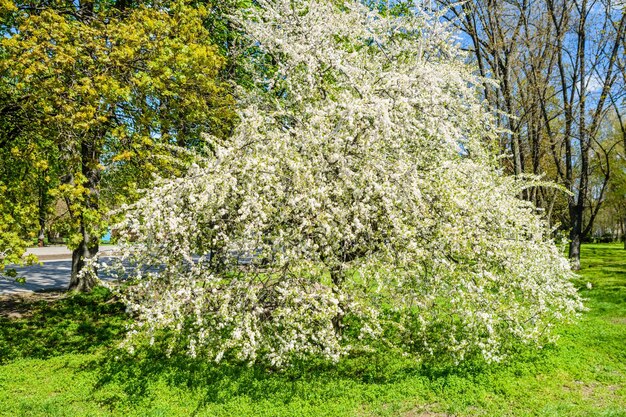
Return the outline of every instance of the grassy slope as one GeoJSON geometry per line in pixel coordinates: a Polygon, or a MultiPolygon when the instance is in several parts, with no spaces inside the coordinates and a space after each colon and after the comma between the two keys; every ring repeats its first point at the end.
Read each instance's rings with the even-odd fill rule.
{"type": "Polygon", "coordinates": [[[225,416],[380,416],[442,416],[447,415],[538,416],[626,416],[626,252],[618,245],[588,245],[583,248],[583,268],[578,285],[590,309],[577,324],[561,328],[559,344],[537,353],[524,353],[512,364],[486,368],[471,365],[452,371],[421,368],[397,358],[379,356],[346,360],[336,367],[307,365],[279,375],[255,368],[216,366],[184,358],[164,358],[161,354],[145,352],[132,358],[118,357],[110,348],[121,335],[124,319],[120,305],[100,302],[107,296],[102,293],[31,306],[32,316],[20,320],[0,318],[0,410],[0,416],[92,416],[101,415],[174,416],[178,415],[225,416]],[[593,283],[593,290],[585,289],[586,282],[593,283]]]}

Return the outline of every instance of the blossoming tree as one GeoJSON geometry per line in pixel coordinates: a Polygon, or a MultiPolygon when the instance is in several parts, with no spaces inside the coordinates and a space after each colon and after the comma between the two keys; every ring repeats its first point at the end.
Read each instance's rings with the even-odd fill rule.
{"type": "Polygon", "coordinates": [[[216,361],[226,358],[250,362],[261,360],[280,366],[310,354],[335,360],[348,351],[382,346],[417,355],[445,355],[457,361],[479,354],[489,361],[502,360],[512,343],[543,344],[553,322],[573,317],[582,304],[569,280],[569,268],[531,204],[516,198],[525,183],[502,175],[485,144],[496,138],[494,121],[476,98],[476,80],[446,26],[414,7],[396,16],[373,11],[355,1],[266,0],[239,21],[253,43],[276,62],[275,72],[258,80],[265,93],[240,92],[241,122],[229,141],[207,138],[216,156],[181,179],[165,180],[129,209],[127,219],[119,226],[126,243],[118,267],[133,265],[125,271],[133,283],[123,294],[136,319],[128,343],[167,335],[173,346],[183,342],[191,355],[203,354],[216,361]]]}

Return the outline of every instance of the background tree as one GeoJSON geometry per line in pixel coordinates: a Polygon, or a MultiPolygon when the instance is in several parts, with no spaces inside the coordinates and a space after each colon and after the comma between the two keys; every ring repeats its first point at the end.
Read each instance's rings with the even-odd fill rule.
{"type": "MultiPolygon", "coordinates": [[[[622,75],[626,19],[623,9],[609,0],[595,1],[526,0],[499,2],[490,0],[460,3],[440,1],[440,5],[450,8],[447,17],[469,37],[465,43],[472,53],[482,75],[492,77],[499,82],[498,89],[485,84],[485,98],[498,111],[503,111],[503,124],[509,132],[502,148],[505,153],[512,153],[512,173],[551,174],[551,178],[569,190],[566,213],[563,219],[571,240],[569,253],[574,270],[579,267],[580,243],[591,231],[609,180],[610,167],[604,166],[601,186],[595,190],[598,204],[591,206],[589,181],[598,165],[590,164],[591,154],[601,154],[610,149],[600,146],[602,128],[611,105],[610,97],[621,96],[624,90],[622,75]]],[[[523,195],[552,214],[557,195],[542,188],[531,188],[523,195]]],[[[604,160],[611,161],[606,154],[604,160]]]]}
{"type": "Polygon", "coordinates": [[[88,2],[6,4],[10,11],[1,45],[4,55],[0,67],[6,84],[19,99],[21,108],[38,127],[37,138],[30,136],[28,140],[35,142],[41,136],[54,142],[60,157],[62,183],[55,195],[65,200],[75,228],[68,245],[73,248],[71,289],[88,290],[94,282],[81,279],[79,273],[86,260],[96,254],[104,223],[103,215],[109,207],[103,205],[102,193],[103,179],[114,185],[107,190],[120,196],[129,195],[155,173],[180,168],[173,165],[169,145],[187,146],[199,143],[200,131],[223,137],[229,133],[233,117],[227,84],[220,80],[220,73],[226,62],[212,43],[210,34],[203,25],[211,7],[175,2],[142,5],[123,2],[88,2]]]}
{"type": "Polygon", "coordinates": [[[6,78],[0,76],[0,158],[2,162],[0,169],[0,219],[0,275],[6,265],[35,261],[34,257],[23,257],[26,247],[30,245],[36,236],[40,239],[43,231],[48,213],[50,198],[47,192],[59,182],[56,175],[58,167],[57,160],[58,154],[51,140],[42,136],[37,124],[31,120],[24,104],[25,98],[17,95],[6,78]]]}
{"type": "MultiPolygon", "coordinates": [[[[611,241],[619,239],[626,241],[626,157],[624,151],[624,129],[622,116],[616,112],[613,125],[606,129],[604,140],[601,144],[605,152],[598,154],[592,154],[592,163],[598,166],[597,172],[590,180],[592,189],[590,206],[603,205],[597,212],[597,217],[592,232],[594,239],[605,241],[611,241]],[[606,175],[603,170],[607,168],[611,170],[609,182],[604,183],[606,175]],[[605,186],[605,191],[602,195],[597,190],[605,186]]],[[[624,248],[626,249],[626,242],[624,248]]]]}

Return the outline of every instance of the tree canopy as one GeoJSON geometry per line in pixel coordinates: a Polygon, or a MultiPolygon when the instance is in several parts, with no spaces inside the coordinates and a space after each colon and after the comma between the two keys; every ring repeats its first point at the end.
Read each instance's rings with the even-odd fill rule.
{"type": "Polygon", "coordinates": [[[138,202],[126,208],[126,217],[120,228],[125,245],[116,269],[133,283],[122,296],[137,319],[129,336],[129,346],[165,338],[172,348],[182,343],[191,355],[204,355],[219,362],[223,357],[250,362],[261,360],[279,366],[312,354],[335,360],[350,351],[387,346],[422,359],[437,354],[457,362],[477,355],[490,362],[503,359],[514,342],[540,345],[548,339],[554,322],[571,318],[582,305],[571,282],[568,262],[550,238],[550,232],[532,204],[517,197],[529,183],[520,178],[503,176],[487,142],[497,139],[496,121],[479,100],[475,88],[483,82],[467,64],[448,27],[421,9],[412,7],[397,15],[372,10],[357,2],[266,0],[236,21],[251,42],[276,63],[276,72],[257,77],[258,90],[239,92],[240,121],[229,140],[206,137],[215,154],[180,179],[164,179],[138,202]]]}
{"type": "Polygon", "coordinates": [[[208,132],[222,138],[229,133],[234,117],[229,85],[222,80],[221,72],[226,64],[204,23],[210,12],[205,6],[176,2],[130,5],[87,2],[30,7],[7,3],[5,22],[12,22],[0,44],[3,55],[0,66],[4,87],[9,89],[22,114],[28,114],[29,129],[19,131],[5,141],[6,149],[19,148],[18,143],[45,153],[54,152],[60,183],[52,193],[54,198],[65,200],[73,228],[68,244],[74,251],[72,287],[88,289],[92,284],[80,282],[77,274],[85,260],[96,252],[105,221],[103,217],[113,205],[132,199],[137,188],[147,186],[155,172],[165,175],[182,167],[174,162],[177,155],[169,146],[190,147],[199,143],[200,132],[208,132]]]}

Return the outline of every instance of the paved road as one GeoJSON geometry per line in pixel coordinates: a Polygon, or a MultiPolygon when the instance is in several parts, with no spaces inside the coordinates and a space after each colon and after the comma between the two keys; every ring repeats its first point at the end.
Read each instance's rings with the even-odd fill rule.
{"type": "MultiPolygon", "coordinates": [[[[9,266],[17,271],[18,277],[25,278],[26,283],[18,283],[12,279],[8,279],[0,276],[0,295],[5,294],[16,294],[40,291],[65,290],[69,287],[71,268],[71,252],[64,247],[59,246],[57,247],[33,248],[28,249],[28,252],[37,255],[42,264],[22,267],[9,266]]],[[[109,256],[116,255],[117,246],[101,246],[101,253],[104,259],[109,256]]],[[[238,262],[241,264],[249,264],[254,256],[246,254],[238,256],[238,262]]],[[[100,274],[99,278],[105,281],[112,279],[104,275],[100,274]]],[[[234,251],[232,255],[237,255],[234,251]]]]}
{"type": "Polygon", "coordinates": [[[24,267],[14,267],[18,273],[18,277],[22,277],[26,279],[26,283],[18,283],[12,279],[4,278],[0,278],[0,294],[7,294],[26,293],[45,290],[65,290],[69,286],[71,267],[71,260],[58,260],[56,261],[47,261],[42,265],[35,265],[24,267]]]}
{"type": "MultiPolygon", "coordinates": [[[[24,277],[26,282],[22,284],[10,279],[0,277],[0,294],[14,294],[25,293],[48,290],[64,290],[68,288],[70,279],[71,267],[71,252],[64,247],[46,247],[42,248],[32,248],[27,251],[36,254],[42,262],[42,265],[35,265],[20,267],[13,267],[18,273],[18,277],[24,277]]],[[[116,247],[106,246],[105,252],[114,251],[116,247]]],[[[106,277],[100,277],[106,281],[106,277]]]]}

